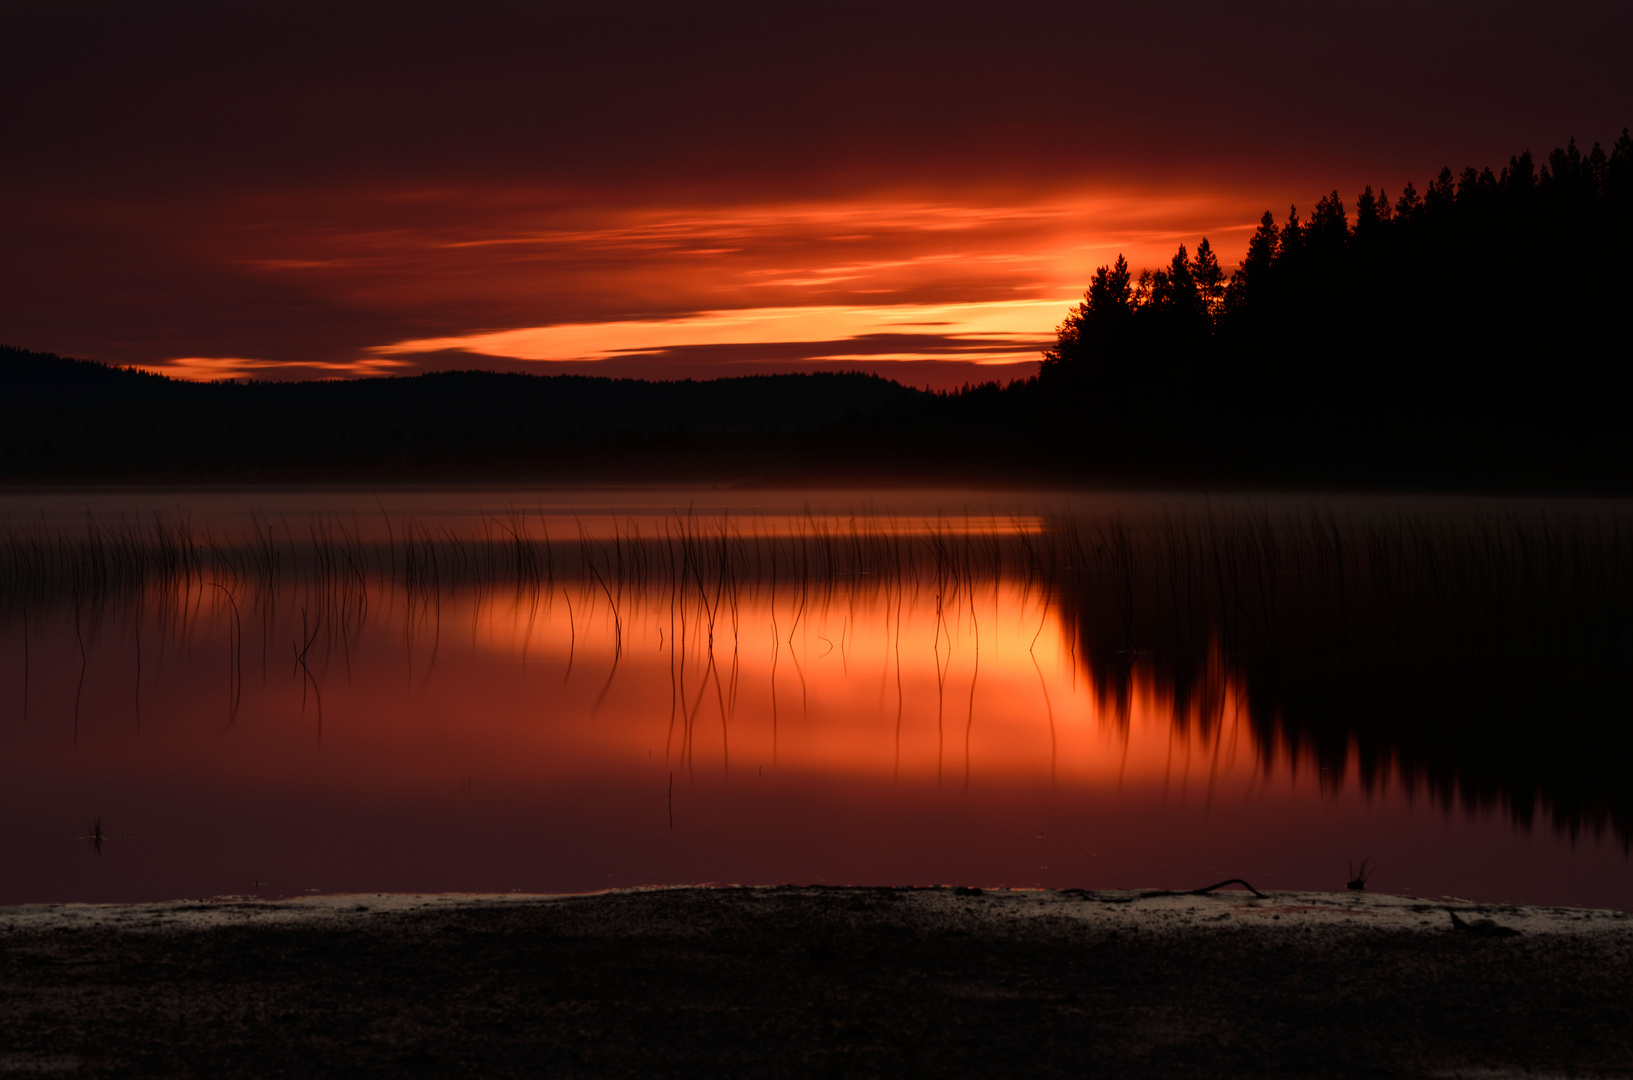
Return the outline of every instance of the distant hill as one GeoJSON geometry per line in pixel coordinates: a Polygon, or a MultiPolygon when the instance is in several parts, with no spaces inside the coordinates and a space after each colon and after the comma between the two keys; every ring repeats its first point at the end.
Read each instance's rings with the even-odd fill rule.
{"type": "Polygon", "coordinates": [[[146,402],[198,399],[199,386],[162,376],[129,369],[111,367],[100,363],[0,345],[0,407],[30,406],[72,406],[121,405],[146,402]]]}
{"type": "Polygon", "coordinates": [[[866,424],[870,417],[930,396],[875,375],[855,373],[765,375],[702,381],[658,381],[466,371],[395,377],[291,383],[195,383],[10,347],[0,348],[0,478],[11,480],[92,479],[296,479],[473,477],[570,479],[575,474],[644,471],[660,474],[707,464],[712,475],[753,475],[768,463],[733,451],[774,446],[786,451],[813,432],[866,424]]]}

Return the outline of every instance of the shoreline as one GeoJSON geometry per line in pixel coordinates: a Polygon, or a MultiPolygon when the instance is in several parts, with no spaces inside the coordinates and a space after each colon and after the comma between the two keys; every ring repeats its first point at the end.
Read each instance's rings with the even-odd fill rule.
{"type": "Polygon", "coordinates": [[[1119,1076],[1615,1076],[1633,1072],[1633,915],[1618,911],[1436,901],[1380,894],[1222,891],[1204,895],[999,889],[688,886],[571,895],[345,894],[272,901],[227,898],[148,904],[38,904],[0,908],[0,1075],[600,1075],[1017,1074],[1076,1075],[1099,1067],[1119,1076]]]}
{"type": "Polygon", "coordinates": [[[1446,913],[1498,920],[1521,933],[1573,933],[1633,928],[1633,910],[1487,902],[1457,897],[1424,897],[1368,891],[1340,892],[1274,890],[1258,895],[1240,888],[1178,893],[1168,890],[1100,890],[997,887],[701,884],[627,887],[579,893],[328,893],[269,898],[246,894],[145,902],[44,902],[0,905],[0,935],[73,926],[91,929],[135,931],[160,927],[194,930],[253,925],[299,926],[355,917],[461,912],[524,905],[555,905],[679,894],[812,896],[888,894],[919,904],[924,915],[957,909],[969,914],[996,903],[1011,905],[989,910],[1011,916],[1043,905],[1049,912],[1092,925],[1161,920],[1161,924],[1186,929],[1226,914],[1247,920],[1318,926],[1346,925],[1360,919],[1382,930],[1453,929],[1446,913]],[[1204,913],[1198,905],[1206,900],[1215,906],[1204,913]],[[970,901],[985,902],[972,910],[970,901]]]}

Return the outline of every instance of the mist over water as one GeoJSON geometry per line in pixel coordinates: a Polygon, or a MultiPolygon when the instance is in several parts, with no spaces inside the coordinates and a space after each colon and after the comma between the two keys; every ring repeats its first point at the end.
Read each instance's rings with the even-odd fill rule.
{"type": "Polygon", "coordinates": [[[384,493],[284,490],[9,496],[0,557],[0,903],[348,891],[560,891],[697,882],[1193,888],[1238,875],[1263,888],[1340,889],[1365,858],[1377,891],[1627,908],[1633,896],[1626,675],[1633,634],[1633,515],[1620,505],[1378,499],[1110,497],[935,492],[425,491],[384,493]]]}

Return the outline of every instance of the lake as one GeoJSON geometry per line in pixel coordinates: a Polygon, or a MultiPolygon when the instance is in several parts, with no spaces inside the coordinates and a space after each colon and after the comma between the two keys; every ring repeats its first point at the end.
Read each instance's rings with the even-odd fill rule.
{"type": "Polygon", "coordinates": [[[1633,904],[1633,710],[1625,690],[1633,651],[1633,505],[1601,501],[1011,492],[256,488],[12,491],[0,502],[0,903],[388,891],[555,892],[706,882],[1190,889],[1237,877],[1263,888],[1341,890],[1365,868],[1369,889],[1431,897],[1626,908],[1633,904]]]}

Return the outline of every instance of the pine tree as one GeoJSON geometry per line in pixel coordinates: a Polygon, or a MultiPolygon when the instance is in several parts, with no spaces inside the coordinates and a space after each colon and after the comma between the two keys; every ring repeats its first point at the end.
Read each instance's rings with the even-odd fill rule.
{"type": "Polygon", "coordinates": [[[1280,234],[1272,214],[1266,210],[1254,235],[1250,239],[1246,254],[1231,277],[1226,293],[1226,310],[1244,310],[1250,296],[1256,296],[1269,290],[1280,250],[1280,234]]]}
{"type": "Polygon", "coordinates": [[[1536,188],[1536,174],[1532,155],[1529,150],[1519,155],[1512,156],[1508,167],[1503,170],[1500,179],[1500,184],[1506,191],[1516,194],[1527,194],[1536,188]]]}
{"type": "Polygon", "coordinates": [[[1478,197],[1480,189],[1480,175],[1474,167],[1470,166],[1465,168],[1459,177],[1456,194],[1456,201],[1461,205],[1470,204],[1478,197]]]}
{"type": "Polygon", "coordinates": [[[1455,185],[1453,175],[1449,167],[1443,167],[1435,179],[1430,185],[1424,199],[1424,205],[1427,212],[1438,215],[1449,211],[1455,203],[1455,185]]]}
{"type": "Polygon", "coordinates": [[[1592,183],[1596,193],[1604,193],[1607,189],[1608,167],[1608,159],[1599,142],[1596,140],[1587,158],[1587,170],[1592,179],[1592,183]]]}
{"type": "Polygon", "coordinates": [[[1371,236],[1380,224],[1378,199],[1373,193],[1371,186],[1367,185],[1357,200],[1357,215],[1355,233],[1356,237],[1371,236]]]}
{"type": "Polygon", "coordinates": [[[1278,261],[1296,263],[1300,258],[1304,244],[1304,232],[1298,216],[1296,205],[1290,205],[1288,219],[1280,231],[1278,261]]]}
{"type": "Polygon", "coordinates": [[[1395,207],[1395,215],[1404,220],[1410,220],[1417,217],[1422,210],[1423,204],[1413,184],[1409,181],[1405,186],[1402,194],[1395,207]]]}
{"type": "Polygon", "coordinates": [[[1205,313],[1210,321],[1216,320],[1222,308],[1225,293],[1224,274],[1208,239],[1203,237],[1191,264],[1191,273],[1205,313]]]}
{"type": "Polygon", "coordinates": [[[1569,139],[1567,147],[1554,149],[1549,156],[1549,165],[1543,168],[1541,176],[1542,183],[1546,185],[1551,181],[1570,189],[1576,187],[1583,172],[1583,161],[1573,136],[1569,139]]]}
{"type": "Polygon", "coordinates": [[[1350,235],[1346,211],[1337,191],[1335,190],[1318,201],[1305,232],[1307,247],[1325,257],[1335,257],[1346,245],[1350,235]]]}
{"type": "Polygon", "coordinates": [[[1125,258],[1120,253],[1112,267],[1101,266],[1091,280],[1091,287],[1086,296],[1091,312],[1101,321],[1113,320],[1124,321],[1132,311],[1133,301],[1130,270],[1125,258]]]}
{"type": "Polygon", "coordinates": [[[1098,268],[1081,303],[1070,310],[1064,322],[1056,329],[1057,341],[1053,347],[1045,351],[1039,374],[1047,382],[1069,373],[1080,373],[1083,367],[1114,352],[1118,348],[1135,308],[1131,273],[1125,258],[1120,254],[1113,265],[1098,268]]]}
{"type": "Polygon", "coordinates": [[[1166,293],[1166,272],[1146,269],[1141,271],[1135,286],[1134,305],[1136,312],[1153,307],[1158,301],[1159,293],[1166,293]]]}
{"type": "Polygon", "coordinates": [[[1192,272],[1189,255],[1185,245],[1180,244],[1165,274],[1169,291],[1169,304],[1178,311],[1189,314],[1202,312],[1202,306],[1196,280],[1192,272]]]}

